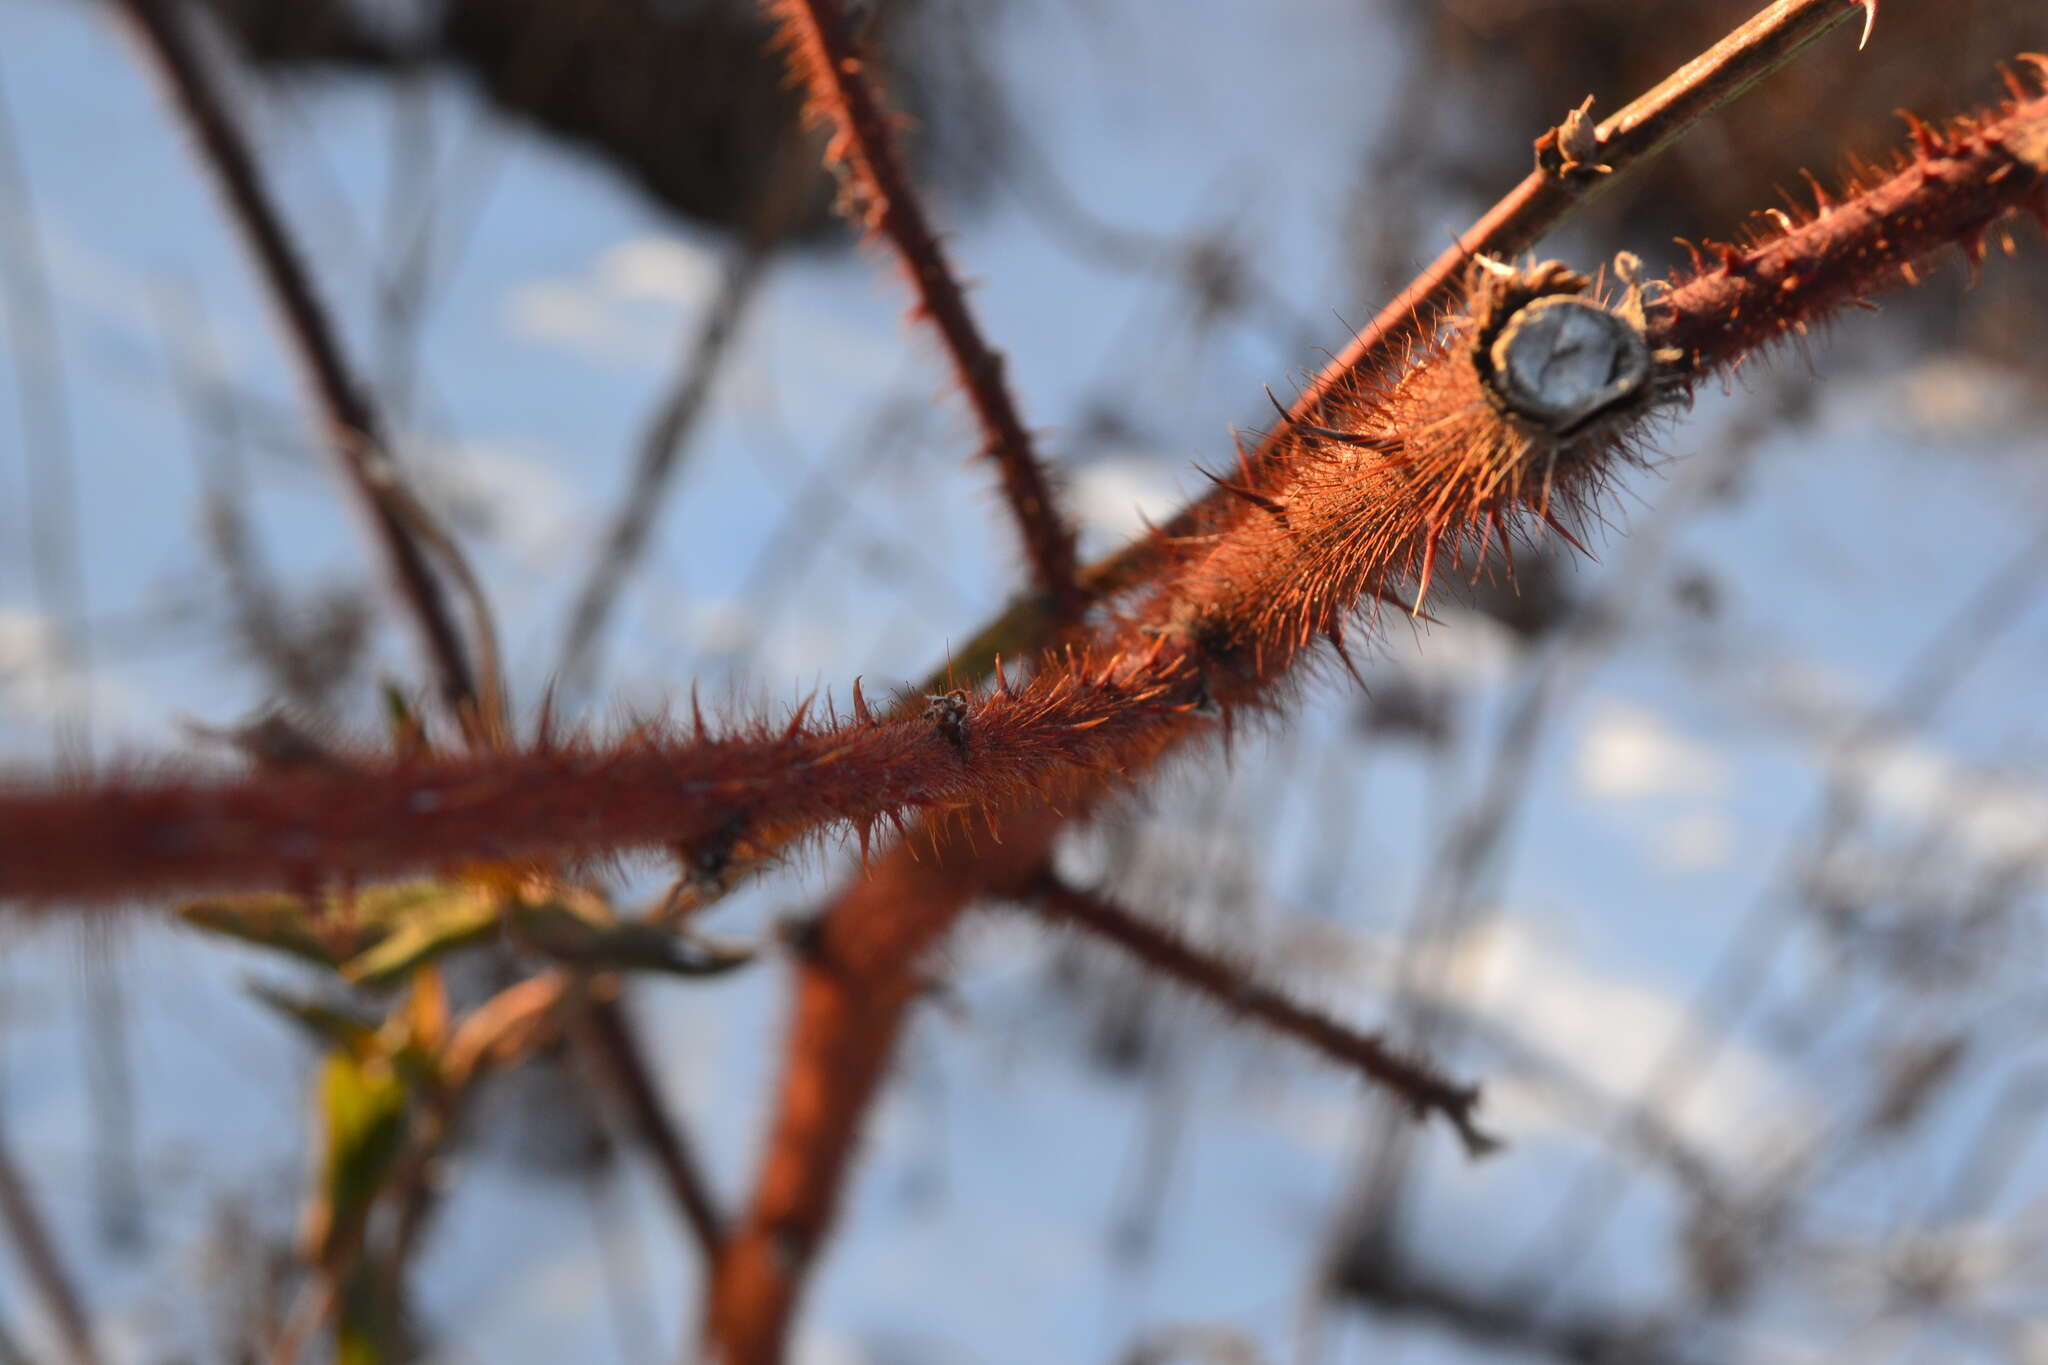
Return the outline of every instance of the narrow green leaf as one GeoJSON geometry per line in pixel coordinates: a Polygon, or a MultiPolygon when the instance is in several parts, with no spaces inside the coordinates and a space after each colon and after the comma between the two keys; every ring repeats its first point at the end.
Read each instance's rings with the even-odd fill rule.
{"type": "Polygon", "coordinates": [[[486,940],[496,932],[501,916],[496,896],[487,891],[471,887],[441,885],[431,888],[432,894],[415,896],[389,908],[385,920],[387,931],[376,943],[340,965],[341,975],[352,984],[370,988],[395,986],[416,968],[452,952],[486,940]]]}
{"type": "Polygon", "coordinates": [[[600,923],[566,905],[552,901],[519,909],[516,924],[523,939],[535,949],[568,964],[599,970],[647,970],[687,976],[717,976],[749,963],[756,954],[751,946],[716,941],[683,933],[671,927],[639,921],[600,923]]]}
{"type": "Polygon", "coordinates": [[[404,1144],[407,1091],[388,1059],[374,1053],[364,1055],[337,1049],[323,1061],[319,1082],[322,1160],[313,1218],[316,1242],[325,1258],[366,1214],[388,1180],[404,1144]]]}

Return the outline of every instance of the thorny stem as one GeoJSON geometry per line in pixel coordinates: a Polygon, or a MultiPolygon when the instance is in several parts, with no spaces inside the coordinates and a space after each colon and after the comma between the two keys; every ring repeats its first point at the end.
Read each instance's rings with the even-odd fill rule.
{"type": "MultiPolygon", "coordinates": [[[[779,1104],[750,1206],[737,1223],[713,1282],[705,1345],[721,1365],[765,1365],[780,1358],[790,1317],[835,1211],[861,1126],[919,983],[918,957],[940,939],[969,903],[1042,864],[1063,821],[1086,811],[1096,793],[1083,789],[1064,809],[992,810],[986,851],[978,855],[965,821],[928,829],[928,852],[915,840],[898,845],[824,910],[811,936],[815,946],[800,962],[779,1104]]],[[[1936,175],[1946,194],[1968,199],[1961,222],[1971,241],[1992,206],[2041,210],[2042,180],[2048,173],[2048,98],[2037,97],[1974,129],[1964,171],[1936,175]]],[[[1887,218],[1843,208],[1833,223],[1829,259],[1864,263],[1860,292],[1872,292],[1908,272],[1913,260],[1898,253],[1887,218]]],[[[1314,537],[1299,525],[1275,535],[1260,514],[1248,513],[1207,539],[1207,562],[1225,562],[1233,536],[1266,532],[1275,558],[1283,559],[1314,537]]],[[[1265,656],[1253,649],[1252,670],[1266,681],[1285,669],[1303,620],[1266,619],[1265,656]]],[[[1665,343],[1713,329],[1682,311],[1703,296],[1683,285],[1671,291],[1654,322],[1665,343]]],[[[1175,617],[1174,590],[1215,591],[1199,567],[1201,551],[1196,566],[1182,568],[1134,627],[1175,617]]],[[[1710,354],[1703,343],[1693,365],[1681,354],[1666,376],[1680,386],[1699,375],[1696,361],[1710,354]]],[[[1382,572],[1404,562],[1412,547],[1383,547],[1382,572]]],[[[1303,567],[1281,563],[1260,577],[1285,583],[1303,567]]],[[[1784,331],[1750,326],[1744,339],[1759,345],[1784,331]]],[[[1137,772],[1174,742],[1166,736],[1151,754],[1126,766],[1137,772]]],[[[1429,542],[1455,541],[1457,527],[1438,525],[1429,542]]],[[[1924,180],[1929,173],[1916,161],[1898,175],[1924,180]]],[[[1918,211],[1928,207],[1908,198],[1897,206],[1918,211]]],[[[1307,508],[1290,507],[1288,516],[1298,524],[1307,508]]],[[[1924,252],[1931,244],[1915,233],[1912,245],[1924,252]]],[[[1790,325],[1788,314],[1774,305],[1772,317],[1790,325]]]]}
{"type": "MultiPolygon", "coordinates": [[[[337,470],[370,531],[399,602],[417,630],[445,706],[468,727],[476,722],[479,680],[422,542],[425,538],[459,581],[471,582],[453,544],[439,534],[401,482],[368,399],[345,361],[338,337],[263,180],[262,172],[192,38],[177,0],[117,0],[133,32],[184,119],[235,228],[261,276],[322,427],[337,470]]],[[[495,676],[486,676],[487,690],[496,688],[495,676]]]]}
{"type": "MultiPolygon", "coordinates": [[[[1331,558],[1360,548],[1309,531],[1312,516],[1340,535],[1377,505],[1371,481],[1342,480],[1297,490],[1287,526],[1256,509],[1221,516],[1145,606],[1084,650],[1048,657],[1029,684],[962,700],[956,734],[927,714],[871,715],[856,698],[856,717],[810,726],[802,709],[788,725],[664,739],[641,730],[619,742],[400,760],[338,758],[312,770],[150,781],[113,773],[69,785],[0,787],[0,896],[85,901],[186,889],[291,886],[331,877],[381,878],[464,860],[578,856],[668,845],[696,860],[741,842],[777,845],[837,823],[861,828],[923,809],[984,811],[1138,772],[1221,706],[1254,701],[1338,611],[1390,587],[1464,532],[1446,521],[1414,526],[1341,567],[1331,558]],[[1277,608],[1252,583],[1325,585],[1277,608]],[[1214,656],[1223,626],[1255,657],[1214,656]]],[[[2032,96],[1996,117],[1922,135],[1933,149],[1771,242],[1724,250],[1723,262],[1652,301],[1649,340],[1666,351],[1667,378],[1683,385],[1839,305],[1905,277],[1946,242],[1972,247],[2001,212],[2027,206],[2040,213],[2048,167],[2048,96],[2032,96]]]]}
{"type": "MultiPolygon", "coordinates": [[[[1406,344],[1424,334],[1454,301],[1470,263],[1479,254],[1508,259],[1528,250],[1604,187],[1663,152],[1697,123],[1729,103],[1861,10],[1866,15],[1865,39],[1879,0],[1777,0],[1598,127],[1594,161],[1565,160],[1559,153],[1562,127],[1537,138],[1539,165],[1464,232],[1406,287],[1302,390],[1252,456],[1255,469],[1281,458],[1297,423],[1315,421],[1326,400],[1347,383],[1395,364],[1406,344]]],[[[1020,601],[983,626],[949,664],[962,679],[984,677],[994,657],[1026,654],[1056,628],[1034,601],[1020,601]]],[[[1142,538],[1081,570],[1082,589],[1091,601],[1113,596],[1143,581],[1157,565],[1158,541],[1142,538]]],[[[1168,537],[1182,535],[1199,520],[1198,506],[1181,511],[1162,528],[1168,537]]]]}
{"type": "Polygon", "coordinates": [[[1053,923],[1070,925],[1130,955],[1151,970],[1200,995],[1230,1013],[1265,1026],[1370,1079],[1402,1099],[1419,1115],[1438,1114],[1451,1124],[1471,1154],[1482,1155],[1496,1144],[1473,1124],[1472,1112],[1479,1100],[1478,1088],[1454,1083],[1419,1062],[1400,1055],[1377,1036],[1361,1033],[1320,1011],[1306,1007],[1256,979],[1245,966],[1199,948],[1181,936],[1101,894],[1074,886],[1045,870],[1023,890],[1023,903],[1053,923]]]}
{"type": "Polygon", "coordinates": [[[0,898],[77,901],[207,890],[307,887],[332,878],[374,880],[468,862],[577,858],[637,849],[674,849],[692,866],[710,867],[738,836],[783,840],[842,820],[862,827],[923,808],[974,808],[1058,792],[1078,776],[1113,769],[1196,706],[1195,676],[1160,654],[1050,670],[1024,690],[990,695],[965,710],[968,752],[922,715],[853,719],[806,728],[802,712],[788,726],[720,738],[631,736],[616,744],[333,763],[327,769],[252,772],[209,781],[105,778],[48,791],[0,787],[0,898]]]}
{"type": "Polygon", "coordinates": [[[723,1247],[710,1288],[702,1359],[724,1365],[771,1365],[782,1358],[783,1341],[810,1268],[824,1247],[865,1113],[887,1069],[908,1013],[924,984],[919,964],[987,885],[1020,881],[1045,859],[1062,819],[1046,807],[999,810],[1000,844],[933,829],[929,847],[902,841],[845,890],[800,934],[790,1023],[776,1105],[751,1198],[723,1247]]]}
{"type": "MultiPolygon", "coordinates": [[[[1878,0],[1777,0],[1597,128],[1598,163],[1564,162],[1556,152],[1562,130],[1552,129],[1536,142],[1554,153],[1480,219],[1376,316],[1286,410],[1286,420],[1271,431],[1252,460],[1255,468],[1272,464],[1296,437],[1296,423],[1314,421],[1323,400],[1347,383],[1393,363],[1401,348],[1450,305],[1474,256],[1511,257],[1529,248],[1607,183],[1661,153],[1700,120],[1727,104],[1861,9],[1874,19],[1878,0]]],[[[985,679],[998,659],[1032,656],[1064,624],[1039,595],[1018,601],[988,622],[922,684],[921,692],[937,692],[985,679]]],[[[1132,588],[1157,570],[1162,539],[1184,535],[1199,522],[1212,498],[1183,509],[1163,527],[1163,537],[1139,539],[1080,571],[1079,591],[1086,602],[1100,601],[1132,588]]],[[[744,867],[735,866],[723,886],[688,892],[689,910],[699,911],[743,882],[747,874],[774,860],[781,850],[760,847],[744,867]]]]}
{"type": "Polygon", "coordinates": [[[1048,477],[1005,380],[1003,358],[986,343],[907,174],[888,113],[866,75],[866,64],[849,32],[839,0],[761,0],[768,15],[779,22],[792,67],[808,91],[807,112],[812,118],[829,121],[836,132],[827,149],[827,159],[845,167],[851,178],[841,198],[841,209],[864,229],[884,234],[900,257],[918,298],[918,311],[935,326],[984,433],[985,453],[998,464],[1005,498],[1022,537],[1044,613],[1057,625],[1076,619],[1083,607],[1073,529],[1060,513],[1048,477]]]}
{"type": "MultiPolygon", "coordinates": [[[[2024,205],[2048,229],[2048,202],[2039,186],[2048,173],[2048,97],[2033,97],[1997,119],[1959,120],[1944,130],[1908,117],[1914,139],[1906,166],[1879,182],[1859,188],[1840,206],[1822,191],[1812,216],[1797,224],[1783,211],[1772,211],[1780,230],[1757,245],[1713,247],[1719,262],[1666,293],[1650,319],[1649,344],[1675,349],[1677,369],[1688,379],[1728,366],[1788,333],[1805,333],[1808,321],[1871,293],[1872,281],[1893,273],[1914,284],[1922,261],[1944,246],[1957,245],[1974,275],[1984,253],[1984,238],[1999,218],[2024,205]]],[[[2048,75],[2048,58],[2027,59],[2048,75]]]]}
{"type": "MultiPolygon", "coordinates": [[[[1528,250],[1581,206],[1635,167],[1655,158],[1703,119],[1728,104],[1858,12],[1874,18],[1878,0],[1776,0],[1596,128],[1589,148],[1570,147],[1572,119],[1536,139],[1537,167],[1480,218],[1375,316],[1302,392],[1289,410],[1290,421],[1313,420],[1324,402],[1345,380],[1388,364],[1404,344],[1429,329],[1454,301],[1471,260],[1481,254],[1508,260],[1528,250]]],[[[1282,434],[1278,430],[1267,440],[1267,451],[1282,434]]]]}

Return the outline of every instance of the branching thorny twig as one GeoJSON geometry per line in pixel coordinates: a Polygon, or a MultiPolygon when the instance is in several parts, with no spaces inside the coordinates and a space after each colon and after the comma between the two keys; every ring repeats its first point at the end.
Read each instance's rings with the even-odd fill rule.
{"type": "MultiPolygon", "coordinates": [[[[1876,0],[1778,0],[1596,128],[1583,106],[1537,141],[1538,165],[1404,290],[1306,387],[1250,459],[1240,489],[1257,484],[1340,389],[1394,363],[1453,303],[1472,262],[1482,257],[1511,258],[1532,246],[1599,190],[1660,153],[1691,128],[1862,9],[1867,23],[1876,16],[1876,0]]],[[[985,625],[924,684],[930,692],[985,677],[998,657],[1030,656],[1064,624],[1040,590],[985,625]]],[[[1111,598],[1142,583],[1156,570],[1162,538],[1147,536],[1081,571],[1081,592],[1090,601],[1111,598]]],[[[691,908],[701,909],[779,855],[780,849],[759,845],[749,857],[733,860],[721,882],[686,891],[691,908]]],[[[1198,504],[1181,512],[1163,527],[1167,537],[1187,535],[1203,515],[1198,504]]],[[[908,182],[893,182],[892,201],[915,204],[908,182]]],[[[875,101],[856,69],[850,78],[869,106],[875,101]]],[[[807,64],[802,71],[814,89],[823,68],[807,64]]],[[[905,255],[917,258],[914,238],[905,255]]]]}
{"type": "Polygon", "coordinates": [[[1410,1105],[1418,1115],[1439,1115],[1452,1125],[1469,1151],[1478,1156],[1492,1149],[1496,1143],[1474,1125],[1473,1112],[1479,1101],[1478,1088],[1452,1082],[1399,1053],[1376,1036],[1360,1033],[1330,1016],[1291,999],[1257,979],[1242,966],[1201,949],[1171,929],[1155,923],[1100,894],[1072,885],[1045,871],[1024,888],[1025,903],[1052,923],[1070,925],[1123,951],[1153,971],[1194,992],[1232,1014],[1271,1029],[1370,1079],[1410,1105]]]}
{"type": "MultiPolygon", "coordinates": [[[[1997,116],[1921,137],[1899,169],[1770,240],[1728,249],[1687,279],[1652,290],[1635,281],[1615,305],[1588,303],[1582,283],[1556,269],[1483,271],[1465,308],[1407,372],[1351,377],[1329,400],[1330,436],[1296,432],[1281,470],[1252,486],[1248,470],[1180,520],[1190,530],[1154,545],[1156,570],[1097,647],[1159,639],[1201,679],[1202,701],[1227,724],[1236,710],[1256,706],[1320,635],[1342,650],[1341,628],[1352,609],[1412,584],[1417,606],[1435,567],[1508,546],[1515,524],[1534,521],[1570,536],[1557,512],[1595,493],[1650,418],[1707,374],[1838,306],[1904,278],[1944,242],[1974,247],[1990,223],[2015,208],[2044,213],[2043,180],[2048,174],[2048,98],[2021,89],[1997,116]],[[1780,295],[1756,318],[1736,322],[1706,308],[1769,286],[1780,295]],[[1560,386],[1547,358],[1604,355],[1600,372],[1560,386]],[[1533,394],[1515,379],[1536,376],[1533,394]]],[[[860,1120],[917,990],[916,963],[970,902],[1042,862],[1063,817],[1048,810],[995,808],[990,844],[978,860],[962,826],[932,828],[930,853],[891,852],[820,915],[800,967],[781,1100],[750,1208],[737,1225],[713,1286],[706,1342],[724,1362],[773,1361],[837,1200],[860,1120]]],[[[1195,726],[1183,726],[1127,759],[1125,774],[1142,773],[1195,726]]],[[[1103,791],[1077,791],[1063,811],[1082,813],[1103,791]]]]}
{"type": "Polygon", "coordinates": [[[1415,601],[1439,564],[1505,540],[1518,515],[1567,531],[1562,514],[1595,488],[1656,408],[1703,377],[1846,303],[1917,272],[1931,253],[1953,243],[1974,254],[2009,209],[2041,211],[2043,166],[2048,164],[2048,102],[2034,96],[1993,117],[1921,132],[1900,169],[1751,245],[1718,247],[1690,278],[1631,295],[1639,342],[1656,369],[1576,396],[1560,430],[1501,407],[1512,397],[1488,371],[1503,344],[1542,344],[1573,317],[1621,317],[1578,294],[1584,283],[1559,268],[1506,274],[1481,308],[1407,372],[1332,400],[1345,440],[1300,435],[1289,480],[1262,492],[1231,481],[1191,512],[1201,530],[1162,546],[1171,561],[1089,647],[1049,657],[1028,683],[961,699],[957,722],[941,725],[928,708],[876,716],[856,697],[854,716],[811,725],[806,707],[787,723],[665,736],[644,727],[621,740],[407,760],[343,756],[313,769],[207,780],[110,775],[83,786],[0,789],[0,819],[24,835],[0,847],[0,895],[87,900],[211,887],[293,884],[324,876],[385,877],[466,859],[579,856],[672,844],[710,860],[737,841],[779,841],[838,823],[860,827],[927,809],[976,812],[1142,772],[1169,748],[1238,708],[1263,705],[1294,659],[1320,638],[1340,639],[1347,616],[1363,601],[1415,601]]]}
{"type": "Polygon", "coordinates": [[[1051,484],[1005,379],[1002,356],[986,343],[908,178],[888,113],[865,74],[867,62],[857,49],[838,0],[763,0],[764,9],[781,24],[781,39],[807,94],[807,115],[834,128],[828,158],[847,172],[841,207],[859,226],[886,237],[899,256],[918,298],[918,310],[937,330],[984,433],[986,454],[999,466],[1005,498],[1023,540],[1034,582],[1050,620],[1070,621],[1081,609],[1073,528],[1060,514],[1051,484]]]}
{"type": "MultiPolygon", "coordinates": [[[[1530,249],[1597,193],[1662,152],[1694,126],[1861,11],[1867,43],[1879,0],[1776,0],[1650,91],[1596,126],[1588,116],[1589,101],[1536,141],[1537,165],[1377,314],[1304,388],[1251,458],[1254,471],[1284,457],[1294,426],[1316,421],[1325,404],[1348,384],[1398,360],[1404,348],[1422,337],[1455,302],[1470,264],[1482,255],[1508,260],[1530,249]]],[[[1050,624],[1034,601],[1016,603],[960,649],[951,665],[961,676],[979,676],[995,653],[1017,654],[1045,634],[1050,624]]],[[[1157,542],[1141,539],[1082,570],[1083,585],[1090,598],[1113,596],[1150,575],[1157,542]]],[[[1185,512],[1164,527],[1171,534],[1184,534],[1190,523],[1185,512]]]]}
{"type": "MultiPolygon", "coordinates": [[[[1516,536],[1564,535],[1633,456],[1651,422],[1708,377],[1841,307],[1915,275],[1938,249],[1957,244],[1972,260],[2013,209],[2048,219],[2048,96],[2014,81],[2013,99],[1992,114],[1916,134],[1897,166],[1743,244],[1718,247],[1678,280],[1646,284],[1625,259],[1604,291],[1562,266],[1476,259],[1451,306],[1403,358],[1351,367],[1318,397],[1314,423],[1291,422],[1145,546],[1141,565],[1063,651],[1037,654],[1031,679],[872,716],[857,698],[853,718],[689,733],[398,762],[345,756],[314,771],[204,780],[114,776],[68,790],[35,785],[0,791],[0,824],[29,836],[0,846],[0,895],[99,900],[190,885],[306,884],[484,859],[563,858],[666,845],[708,880],[742,847],[775,846],[831,826],[923,818],[799,934],[792,1028],[778,1104],[754,1193],[721,1242],[706,1325],[708,1350],[728,1365],[776,1360],[805,1279],[828,1234],[863,1118],[922,983],[921,961],[973,900],[1032,884],[1061,828],[1186,746],[1280,705],[1298,668],[1327,642],[1341,653],[1347,622],[1387,601],[1420,612],[1436,572],[1510,550],[1516,536]]],[[[872,161],[884,125],[827,0],[775,0],[813,91],[829,86],[842,140],[883,223],[912,201],[900,174],[872,161]]],[[[1607,133],[1575,123],[1550,140],[1560,174],[1597,175],[1607,133]]],[[[1779,4],[1766,14],[1837,23],[1850,6],[1779,4]]],[[[928,231],[905,255],[918,266],[939,260],[928,231]]],[[[994,371],[961,365],[970,391],[994,371]]]]}

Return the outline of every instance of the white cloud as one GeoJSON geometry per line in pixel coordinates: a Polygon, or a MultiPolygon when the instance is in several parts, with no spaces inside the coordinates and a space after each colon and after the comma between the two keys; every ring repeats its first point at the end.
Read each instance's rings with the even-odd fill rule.
{"type": "Polygon", "coordinates": [[[1661,827],[1655,840],[1655,855],[1660,865],[1673,872],[1700,872],[1724,865],[1732,854],[1736,838],[1736,829],[1728,818],[1716,811],[1698,810],[1675,817],[1661,827]]]}
{"type": "Polygon", "coordinates": [[[1845,758],[1844,772],[1874,807],[1912,825],[1941,827],[1962,849],[1996,863],[2041,856],[2048,848],[2048,790],[2037,783],[1975,768],[1922,741],[1902,737],[1860,747],[1845,758]]]}
{"type": "Polygon", "coordinates": [[[537,571],[556,567],[580,547],[587,505],[579,490],[546,457],[511,446],[471,440],[444,447],[416,467],[424,497],[450,520],[482,534],[528,568],[537,571]]]}
{"type": "Polygon", "coordinates": [[[17,607],[0,607],[0,709],[33,726],[55,726],[84,714],[98,721],[131,722],[139,713],[138,699],[125,687],[100,672],[81,678],[65,662],[62,633],[45,614],[17,607]]]}
{"type": "Polygon", "coordinates": [[[610,299],[581,281],[551,279],[532,282],[515,289],[506,302],[506,322],[512,333],[522,339],[550,343],[610,365],[656,367],[673,348],[673,331],[641,317],[628,316],[610,299]]]}
{"type": "Polygon", "coordinates": [[[715,655],[737,655],[758,644],[757,611],[745,601],[729,597],[701,597],[684,602],[675,613],[679,637],[689,645],[715,655]]]}
{"type": "MultiPolygon", "coordinates": [[[[1588,966],[1517,925],[1496,922],[1470,934],[1455,950],[1450,974],[1452,999],[1523,1042],[1571,1068],[1611,1096],[1634,1098],[1650,1079],[1663,1057],[1682,1039],[1689,1047],[1704,1043],[1703,1030],[1684,1005],[1653,986],[1588,966]]],[[[1677,1111],[1664,1116],[1691,1144],[1733,1163],[1755,1152],[1759,1143],[1781,1138],[1787,1126],[1806,1122],[1793,1088],[1767,1058],[1724,1038],[1712,1068],[1693,1085],[1677,1111]],[[1758,1114],[1773,1115],[1770,1125],[1758,1125],[1758,1114]]],[[[1572,1134],[1584,1132],[1573,1117],[1505,1086],[1489,1090],[1489,1118],[1511,1130],[1554,1126],[1572,1134]]]]}
{"type": "Polygon", "coordinates": [[[1943,829],[1959,849],[1993,861],[2040,857],[2048,848],[2048,785],[1968,762],[1925,739],[1907,734],[1864,736],[1857,732],[1876,707],[1867,692],[1807,661],[1775,660],[1753,696],[1758,709],[1781,719],[1836,768],[1835,776],[1852,784],[1861,798],[1877,811],[1912,826],[1943,829]]]}
{"type": "Polygon", "coordinates": [[[798,1365],[871,1365],[873,1358],[850,1336],[813,1325],[801,1325],[791,1347],[791,1358],[798,1365]]]}
{"type": "Polygon", "coordinates": [[[1717,795],[1726,790],[1729,778],[1728,764],[1704,746],[1678,734],[1653,713],[1631,706],[1607,703],[1596,712],[1582,736],[1575,761],[1575,773],[1582,788],[1596,798],[1619,801],[1666,795],[1700,797],[1717,795]]]}
{"type": "Polygon", "coordinates": [[[705,306],[718,290],[723,268],[713,253],[668,236],[646,236],[627,240],[605,252],[596,265],[596,284],[611,296],[623,299],[653,300],[693,309],[705,306]]]}
{"type": "Polygon", "coordinates": [[[1894,384],[1887,380],[1883,398],[1917,432],[1931,438],[1962,440],[1994,438],[2015,430],[2032,405],[2020,376],[1981,360],[1950,357],[1918,365],[1894,384]]]}
{"type": "Polygon", "coordinates": [[[590,268],[578,274],[536,279],[514,289],[504,302],[506,324],[515,336],[575,350],[606,364],[657,368],[670,363],[676,348],[675,312],[695,313],[708,305],[718,288],[723,268],[715,253],[673,237],[645,236],[627,239],[604,251],[590,268]]]}
{"type": "MultiPolygon", "coordinates": [[[[1425,686],[1476,692],[1499,686],[1513,674],[1521,648],[1514,634],[1496,618],[1458,606],[1447,605],[1443,613],[1450,627],[1440,629],[1418,621],[1416,629],[1386,629],[1383,636],[1386,652],[1409,676],[1425,686]]],[[[1386,607],[1388,626],[1408,623],[1400,608],[1386,607]]]]}
{"type": "Polygon", "coordinates": [[[1073,474],[1069,504],[1084,530],[1119,544],[1144,533],[1147,520],[1156,525],[1170,517],[1187,500],[1162,463],[1138,457],[1110,457],[1090,462],[1073,474]]]}

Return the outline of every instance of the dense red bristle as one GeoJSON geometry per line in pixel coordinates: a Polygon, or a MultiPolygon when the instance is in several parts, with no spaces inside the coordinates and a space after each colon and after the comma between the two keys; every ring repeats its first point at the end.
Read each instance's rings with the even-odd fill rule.
{"type": "MultiPolygon", "coordinates": [[[[552,740],[531,750],[405,760],[343,754],[336,773],[265,774],[211,782],[109,777],[80,793],[0,789],[0,894],[87,899],[206,886],[270,886],[395,875],[463,862],[586,857],[647,846],[717,851],[743,816],[750,848],[771,850],[806,831],[844,822],[858,834],[914,811],[1072,798],[1106,774],[1137,775],[1219,713],[1232,734],[1240,708],[1267,706],[1289,672],[1360,607],[1389,601],[1419,611],[1441,570],[1482,565],[1497,538],[1509,554],[1516,526],[1544,525],[1583,553],[1573,527],[1629,460],[1652,401],[1565,438],[1506,415],[1480,366],[1490,327],[1545,292],[1577,292],[1548,266],[1476,269],[1468,301],[1411,349],[1408,363],[1340,383],[1318,412],[1330,436],[1297,429],[1184,516],[1169,558],[1119,599],[1096,627],[1017,686],[1004,676],[989,696],[962,698],[957,733],[913,714],[875,715],[855,680],[851,723],[814,726],[815,697],[780,724],[742,724],[714,737],[693,690],[685,735],[644,720],[613,741],[552,740]]],[[[1849,199],[1800,223],[1781,211],[1775,232],[1746,250],[1716,244],[1721,266],[1679,279],[1651,306],[1648,346],[1659,358],[1658,399],[1883,286],[1952,242],[1981,257],[1983,232],[2005,210],[2023,206],[2048,223],[2048,97],[1986,122],[1918,136],[1909,171],[1860,179],[1849,199]]]]}
{"type": "Polygon", "coordinates": [[[2042,182],[2048,163],[2048,97],[2037,96],[1984,117],[1958,119],[1939,129],[1905,113],[1911,142],[1882,174],[1858,162],[1841,203],[1816,187],[1817,212],[1803,222],[1780,222],[1772,240],[1757,243],[1737,267],[1724,250],[1720,269],[1673,278],[1655,321],[1656,343],[1677,348],[1686,374],[1739,365],[1743,357],[1776,337],[1801,332],[1814,320],[1881,288],[1892,278],[1917,285],[1928,259],[1952,244],[1960,247],[1973,277],[1983,256],[1983,235],[2004,212],[2026,208],[2048,229],[2042,182]]]}
{"type": "Polygon", "coordinates": [[[1905,121],[1914,144],[1922,159],[1932,159],[1946,154],[1947,143],[1937,130],[1929,126],[1910,110],[1900,109],[1897,114],[1905,121]]]}
{"type": "Polygon", "coordinates": [[[1809,171],[1802,168],[1801,172],[1814,198],[1814,212],[1818,214],[1827,212],[1835,206],[1835,201],[1820,181],[1809,171]]]}

